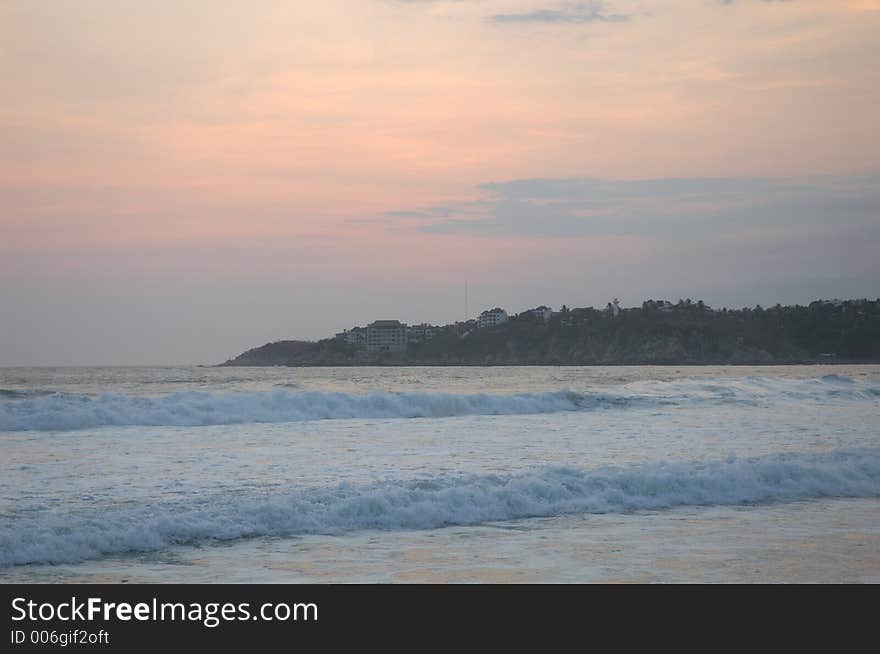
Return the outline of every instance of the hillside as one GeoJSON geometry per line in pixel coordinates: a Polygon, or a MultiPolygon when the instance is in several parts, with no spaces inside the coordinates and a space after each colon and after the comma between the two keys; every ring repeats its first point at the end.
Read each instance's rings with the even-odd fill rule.
{"type": "Polygon", "coordinates": [[[590,308],[569,309],[565,307],[547,322],[528,316],[516,316],[498,326],[476,330],[464,323],[446,326],[432,340],[409,344],[404,353],[375,353],[331,339],[316,342],[281,341],[254,348],[221,365],[259,366],[268,365],[306,366],[385,365],[538,365],[694,364],[780,364],[789,363],[880,362],[880,300],[818,301],[806,306],[712,310],[701,302],[681,301],[676,305],[648,300],[639,308],[623,309],[616,318],[607,311],[590,308]]]}

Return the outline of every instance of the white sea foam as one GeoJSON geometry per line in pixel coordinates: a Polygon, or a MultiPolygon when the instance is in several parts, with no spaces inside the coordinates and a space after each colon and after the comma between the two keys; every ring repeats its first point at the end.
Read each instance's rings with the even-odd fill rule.
{"type": "Polygon", "coordinates": [[[287,422],[311,420],[358,418],[370,419],[444,417],[466,415],[530,414],[580,410],[597,405],[601,398],[566,391],[508,395],[473,394],[469,395],[377,392],[360,395],[336,392],[293,392],[279,389],[267,392],[236,392],[216,394],[201,392],[186,392],[160,397],[135,397],[118,394],[105,394],[95,397],[80,395],[54,395],[0,403],[0,431],[47,430],[72,430],[106,426],[189,426],[287,422]]]}
{"type": "Polygon", "coordinates": [[[158,397],[133,396],[109,393],[96,396],[60,393],[0,401],[0,432],[34,430],[59,431],[111,426],[190,426],[285,422],[331,419],[435,418],[468,415],[513,415],[581,411],[600,408],[699,403],[764,403],[776,401],[810,401],[865,400],[880,402],[880,385],[875,381],[856,381],[835,375],[829,375],[818,379],[790,380],[757,378],[705,380],[685,380],[632,384],[600,393],[565,390],[539,393],[499,394],[396,393],[378,392],[363,394],[278,389],[273,391],[213,393],[191,391],[158,397]]]}
{"type": "Polygon", "coordinates": [[[748,459],[731,456],[719,461],[666,463],[585,470],[552,467],[514,475],[437,476],[418,480],[393,480],[362,486],[344,484],[330,488],[296,489],[261,497],[226,494],[158,505],[128,505],[99,512],[29,511],[0,525],[0,565],[73,562],[116,554],[160,550],[173,545],[196,544],[250,537],[340,533],[369,529],[389,530],[426,529],[565,514],[620,513],[686,506],[736,505],[833,497],[880,497],[880,449],[818,453],[780,454],[748,459]]]}

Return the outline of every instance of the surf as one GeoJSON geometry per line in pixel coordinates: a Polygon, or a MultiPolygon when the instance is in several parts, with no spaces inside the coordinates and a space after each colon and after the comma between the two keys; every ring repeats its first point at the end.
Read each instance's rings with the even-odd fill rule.
{"type": "Polygon", "coordinates": [[[35,563],[68,563],[126,553],[154,551],[177,545],[196,545],[247,538],[342,534],[362,530],[425,530],[511,520],[579,514],[629,513],[692,506],[732,506],[832,498],[880,498],[880,448],[864,450],[777,454],[750,458],[727,457],[719,460],[656,463],[591,469],[563,467],[540,468],[516,474],[445,474],[416,479],[390,479],[368,484],[342,483],[332,487],[292,488],[270,494],[217,493],[172,503],[138,504],[75,513],[59,510],[32,511],[5,521],[0,528],[0,566],[11,566],[35,563]]]}

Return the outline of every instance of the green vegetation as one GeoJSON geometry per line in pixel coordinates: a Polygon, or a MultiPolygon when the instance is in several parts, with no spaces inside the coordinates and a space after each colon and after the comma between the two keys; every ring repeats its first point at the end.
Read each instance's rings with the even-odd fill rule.
{"type": "Polygon", "coordinates": [[[252,349],[223,365],[289,365],[293,366],[338,365],[538,365],[695,364],[751,364],[880,362],[880,300],[818,301],[806,306],[783,306],[712,310],[701,301],[680,300],[677,304],[648,300],[639,308],[622,309],[616,318],[606,309],[564,307],[547,322],[523,313],[498,326],[476,330],[473,322],[444,326],[432,340],[409,344],[404,353],[372,353],[330,338],[319,342],[281,341],[252,349]]]}

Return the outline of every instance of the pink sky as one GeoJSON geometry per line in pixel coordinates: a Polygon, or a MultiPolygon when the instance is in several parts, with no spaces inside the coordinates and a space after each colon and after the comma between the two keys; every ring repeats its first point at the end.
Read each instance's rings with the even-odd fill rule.
{"type": "MultiPolygon", "coordinates": [[[[795,282],[815,280],[814,293],[877,294],[878,268],[872,264],[878,215],[871,182],[857,184],[862,210],[842,232],[848,268],[810,258],[802,269],[762,268],[769,284],[757,290],[753,279],[733,284],[726,269],[705,275],[701,287],[687,265],[663,263],[687,250],[647,231],[595,232],[530,229],[545,217],[522,212],[539,201],[515,199],[516,229],[472,232],[448,222],[438,230],[406,213],[447,208],[453,220],[471,212],[502,225],[508,199],[480,185],[522,179],[666,180],[671,179],[821,180],[810,205],[828,204],[827,213],[789,230],[819,253],[839,214],[833,203],[852,199],[829,189],[880,172],[880,45],[880,0],[653,0],[568,3],[548,0],[259,2],[204,0],[147,3],[76,0],[41,3],[11,0],[0,9],[0,364],[216,362],[270,338],[321,336],[381,317],[445,322],[460,318],[463,281],[473,286],[473,306],[507,304],[512,311],[544,303],[603,304],[612,294],[638,304],[651,292],[674,296],[719,290],[711,302],[803,301],[812,290],[795,282]],[[163,328],[138,331],[148,316],[163,328]]],[[[759,241],[780,237],[744,230],[690,244],[703,252],[732,247],[748,258],[759,241]]],[[[789,214],[777,191],[763,197],[785,222],[789,214]]],[[[667,214],[684,205],[682,196],[664,197],[667,214]]],[[[585,220],[602,207],[570,209],[585,220]]],[[[714,212],[716,199],[708,195],[700,206],[714,212]]],[[[637,201],[613,196],[631,211],[637,201]]]]}

